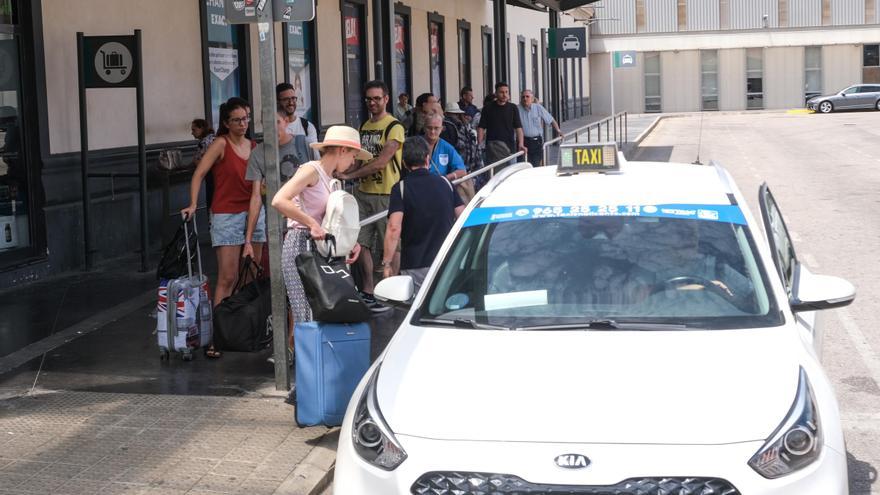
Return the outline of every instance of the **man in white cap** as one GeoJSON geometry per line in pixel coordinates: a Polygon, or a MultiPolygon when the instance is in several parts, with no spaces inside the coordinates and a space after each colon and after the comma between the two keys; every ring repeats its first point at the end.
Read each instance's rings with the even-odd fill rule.
{"type": "Polygon", "coordinates": [[[482,167],[482,159],[477,142],[476,132],[468,125],[470,118],[460,107],[457,103],[453,102],[446,103],[443,125],[443,131],[440,137],[452,145],[461,156],[466,166],[467,171],[470,172],[482,167]]]}

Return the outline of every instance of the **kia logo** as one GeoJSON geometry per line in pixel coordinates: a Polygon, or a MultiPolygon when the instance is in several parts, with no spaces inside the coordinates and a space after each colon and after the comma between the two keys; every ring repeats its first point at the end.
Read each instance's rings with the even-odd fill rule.
{"type": "Polygon", "coordinates": [[[590,460],[586,456],[579,454],[563,454],[555,458],[555,462],[557,466],[568,469],[578,469],[585,468],[590,464],[590,460]]]}

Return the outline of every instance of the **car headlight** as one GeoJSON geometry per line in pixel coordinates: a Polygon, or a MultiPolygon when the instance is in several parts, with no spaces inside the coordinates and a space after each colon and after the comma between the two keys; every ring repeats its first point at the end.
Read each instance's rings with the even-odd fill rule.
{"type": "Polygon", "coordinates": [[[380,367],[377,367],[370,379],[358,404],[352,426],[352,439],[356,452],[366,461],[375,466],[388,471],[396,469],[408,456],[391,431],[379,410],[376,387],[380,367]]]}
{"type": "Polygon", "coordinates": [[[797,395],[789,413],[769,439],[749,461],[749,465],[765,478],[774,479],[790,474],[811,464],[819,457],[822,449],[822,434],[818,412],[810,383],[803,368],[801,367],[797,395]]]}

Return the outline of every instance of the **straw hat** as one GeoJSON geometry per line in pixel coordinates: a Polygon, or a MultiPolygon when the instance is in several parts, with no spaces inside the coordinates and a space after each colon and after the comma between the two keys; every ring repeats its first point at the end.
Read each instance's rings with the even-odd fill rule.
{"type": "Polygon", "coordinates": [[[444,112],[446,113],[457,114],[461,114],[465,113],[456,102],[448,102],[445,107],[444,112]]]}
{"type": "Polygon", "coordinates": [[[311,143],[310,147],[319,151],[328,146],[338,146],[355,149],[359,152],[356,157],[359,160],[369,160],[373,158],[372,154],[361,147],[359,132],[355,129],[347,126],[337,125],[329,128],[325,135],[323,142],[317,143],[311,143]]]}

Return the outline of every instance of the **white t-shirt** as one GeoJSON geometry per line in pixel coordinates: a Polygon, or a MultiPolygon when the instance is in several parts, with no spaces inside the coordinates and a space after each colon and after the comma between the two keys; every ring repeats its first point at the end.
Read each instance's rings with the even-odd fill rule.
{"type": "MultiPolygon", "coordinates": [[[[316,143],[318,142],[316,129],[313,123],[308,122],[308,133],[303,129],[302,120],[300,117],[295,117],[295,119],[287,125],[286,129],[287,133],[294,136],[299,135],[306,135],[306,144],[316,143]]],[[[312,153],[315,160],[320,160],[320,155],[317,150],[311,149],[312,153]]]]}

